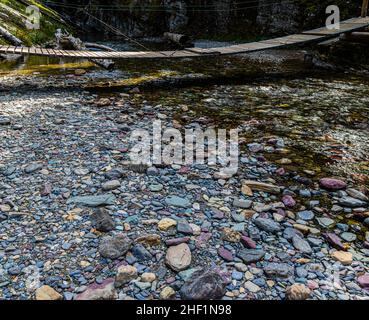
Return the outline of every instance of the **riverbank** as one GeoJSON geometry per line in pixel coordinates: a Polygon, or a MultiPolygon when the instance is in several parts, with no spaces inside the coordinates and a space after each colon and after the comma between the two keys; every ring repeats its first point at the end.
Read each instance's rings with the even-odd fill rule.
{"type": "Polygon", "coordinates": [[[222,71],[232,73],[241,68],[236,60],[218,60],[216,65],[188,63],[159,66],[127,66],[112,73],[98,70],[91,64],[50,64],[30,61],[1,72],[0,164],[0,297],[4,299],[162,299],[183,298],[262,299],[367,299],[369,265],[368,138],[368,80],[365,76],[312,73],[307,77],[297,76],[296,66],[302,62],[289,64],[292,77],[288,77],[288,66],[274,57],[268,66],[269,73],[244,63],[243,83],[221,83],[209,86],[171,87],[170,77],[219,75],[222,71]],[[197,165],[139,167],[126,164],[131,146],[130,133],[135,129],[150,129],[154,120],[160,120],[163,126],[179,128],[239,128],[241,153],[238,173],[233,176],[218,176],[219,166],[197,165]],[[142,84],[161,80],[170,84],[148,91],[142,84]],[[271,77],[281,70],[287,70],[284,78],[271,77]]]}

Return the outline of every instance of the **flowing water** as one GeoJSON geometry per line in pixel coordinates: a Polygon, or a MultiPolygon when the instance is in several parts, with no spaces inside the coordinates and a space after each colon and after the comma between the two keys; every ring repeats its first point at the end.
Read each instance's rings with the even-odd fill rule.
{"type": "MultiPolygon", "coordinates": [[[[221,128],[240,128],[243,144],[258,141],[262,142],[271,137],[282,137],[286,143],[282,153],[270,152],[265,155],[269,161],[278,163],[289,169],[300,171],[312,170],[319,174],[338,176],[343,176],[368,185],[369,159],[369,79],[363,76],[344,74],[332,74],[312,73],[297,60],[291,59],[287,63],[275,64],[275,61],[262,61],[262,63],[249,63],[243,58],[221,58],[215,59],[172,61],[127,61],[119,62],[116,70],[112,72],[102,71],[87,61],[63,61],[51,58],[29,57],[31,58],[0,63],[0,76],[10,80],[5,81],[5,90],[22,88],[23,84],[54,87],[62,83],[70,87],[81,87],[102,95],[106,94],[113,95],[139,85],[147,84],[150,89],[137,96],[137,104],[145,100],[155,105],[162,104],[170,107],[174,105],[186,105],[190,111],[185,114],[176,114],[176,120],[183,124],[200,122],[221,128]],[[75,69],[84,69],[88,72],[80,78],[74,75],[75,69]],[[188,80],[183,86],[183,78],[188,80]],[[159,88],[154,85],[160,83],[159,88]]],[[[113,43],[107,43],[118,49],[123,49],[113,43]]],[[[133,48],[125,45],[124,49],[129,50],[133,48]]]]}

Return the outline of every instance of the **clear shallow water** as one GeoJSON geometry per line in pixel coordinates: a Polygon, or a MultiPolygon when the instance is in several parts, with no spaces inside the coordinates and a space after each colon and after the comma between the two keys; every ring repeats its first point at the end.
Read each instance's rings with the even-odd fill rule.
{"type": "Polygon", "coordinates": [[[285,168],[301,171],[308,169],[323,175],[345,176],[368,185],[369,161],[369,80],[364,77],[345,75],[316,75],[308,77],[299,76],[274,78],[269,76],[277,69],[292,70],[297,66],[293,64],[271,68],[272,72],[265,71],[268,65],[259,66],[246,63],[237,58],[206,61],[170,61],[157,63],[148,61],[138,63],[134,61],[120,62],[116,70],[112,72],[99,69],[87,61],[62,61],[58,59],[32,57],[25,60],[4,63],[0,63],[0,77],[8,78],[12,76],[16,88],[21,86],[25,78],[29,82],[38,82],[39,86],[66,82],[70,85],[85,86],[90,89],[99,88],[99,94],[115,94],[114,91],[124,91],[126,86],[139,85],[146,82],[168,79],[168,87],[143,92],[136,97],[138,106],[144,99],[154,105],[161,104],[169,107],[173,105],[188,105],[189,112],[177,115],[176,119],[183,124],[202,122],[222,128],[240,128],[245,143],[258,141],[262,142],[271,137],[282,137],[287,144],[283,154],[266,153],[268,160],[277,162],[287,158],[292,163],[284,164],[285,168]],[[237,75],[237,82],[220,85],[181,88],[171,85],[171,77],[183,77],[194,74],[207,77],[228,76],[237,75]],[[84,68],[87,72],[82,78],[74,75],[75,69],[84,68]],[[258,74],[258,81],[251,80],[258,74]]]}

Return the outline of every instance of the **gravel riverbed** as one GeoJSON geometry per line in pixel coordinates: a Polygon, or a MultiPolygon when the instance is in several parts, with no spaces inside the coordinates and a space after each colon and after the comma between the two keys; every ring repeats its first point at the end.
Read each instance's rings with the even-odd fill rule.
{"type": "MultiPolygon", "coordinates": [[[[327,164],[316,163],[316,169],[294,161],[287,153],[293,138],[304,140],[303,135],[288,136],[268,134],[254,139],[242,137],[238,172],[234,175],[219,175],[219,166],[198,165],[136,166],[129,164],[130,134],[135,128],[149,129],[154,120],[162,120],[163,127],[192,128],[222,127],[219,123],[211,121],[211,107],[202,115],[190,105],[195,93],[189,89],[182,89],[181,93],[146,93],[135,90],[129,92],[99,95],[79,89],[70,90],[67,85],[91,80],[87,76],[49,77],[47,81],[54,89],[42,90],[45,79],[36,75],[14,77],[2,74],[0,82],[7,89],[0,94],[0,299],[77,299],[181,299],[343,299],[369,299],[369,206],[365,167],[357,180],[345,170],[335,172],[323,169],[327,164]],[[39,86],[40,90],[25,90],[25,84],[39,86]]],[[[279,110],[291,110],[291,104],[301,96],[311,94],[319,80],[309,80],[309,92],[303,92],[292,85],[261,86],[257,84],[244,86],[215,86],[206,90],[200,89],[203,104],[215,106],[226,113],[226,105],[242,106],[243,100],[254,101],[263,94],[264,104],[278,105],[279,110]],[[276,95],[289,89],[295,93],[283,106],[276,95]],[[235,99],[224,100],[224,94],[235,99]]],[[[235,124],[242,133],[260,124],[260,111],[256,120],[251,114],[235,124]]],[[[319,136],[332,129],[319,122],[319,136]]],[[[355,132],[367,139],[367,128],[360,127],[355,132]]],[[[353,92],[348,89],[340,96],[344,100],[353,92]]],[[[332,133],[326,139],[340,138],[332,133]]],[[[358,152],[355,159],[366,156],[358,152]]],[[[317,88],[315,98],[322,94],[317,88]]],[[[327,90],[338,90],[331,86],[327,90]]]]}

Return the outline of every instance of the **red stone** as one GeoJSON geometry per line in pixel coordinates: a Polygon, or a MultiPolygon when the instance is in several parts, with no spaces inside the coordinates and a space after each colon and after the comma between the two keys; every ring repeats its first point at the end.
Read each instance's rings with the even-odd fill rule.
{"type": "Polygon", "coordinates": [[[343,244],[338,236],[334,233],[327,232],[329,233],[325,233],[324,236],[331,245],[340,250],[346,250],[345,246],[343,244]]]}
{"type": "Polygon", "coordinates": [[[169,246],[173,246],[178,245],[183,243],[187,243],[191,240],[190,239],[189,237],[181,237],[183,238],[178,238],[166,240],[166,245],[169,246]]]}
{"type": "Polygon", "coordinates": [[[241,240],[240,240],[243,245],[247,248],[252,249],[256,249],[256,243],[250,238],[246,236],[241,236],[241,240]]]}
{"type": "Polygon", "coordinates": [[[234,260],[234,256],[233,256],[232,252],[231,252],[223,247],[220,247],[218,250],[218,255],[226,261],[230,262],[234,260]]]}

